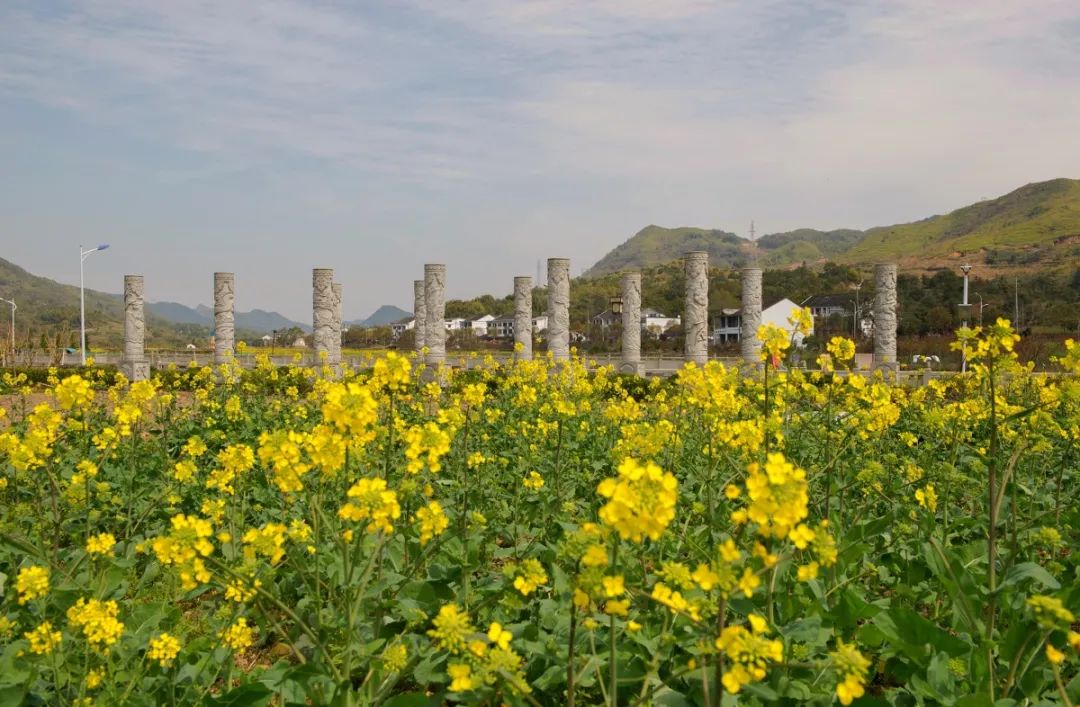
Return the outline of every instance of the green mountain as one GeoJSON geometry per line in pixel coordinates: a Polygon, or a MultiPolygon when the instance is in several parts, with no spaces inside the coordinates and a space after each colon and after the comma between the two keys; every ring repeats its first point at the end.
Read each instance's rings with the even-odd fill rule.
{"type": "Polygon", "coordinates": [[[584,273],[582,277],[596,277],[628,269],[639,269],[660,265],[682,257],[684,253],[691,251],[707,251],[711,265],[740,267],[756,254],[751,242],[732,233],[714,229],[702,229],[689,227],[671,228],[649,225],[606,255],[584,273]]]}
{"type": "MultiPolygon", "coordinates": [[[[50,342],[59,341],[62,346],[77,346],[80,322],[78,287],[59,283],[50,279],[34,275],[6,260],[0,258],[0,297],[16,301],[16,339],[21,349],[28,336],[35,346],[40,346],[42,335],[50,342]]],[[[194,308],[175,302],[147,303],[147,347],[175,347],[194,342],[203,345],[213,326],[213,311],[204,305],[194,308]]],[[[121,295],[85,289],[87,334],[89,346],[118,347],[122,341],[124,308],[121,295]]],[[[239,336],[254,337],[273,331],[297,327],[309,332],[311,326],[295,322],[278,313],[257,309],[248,312],[236,312],[235,325],[239,336]]],[[[8,306],[0,301],[0,341],[8,341],[8,306]]]]}
{"type": "Polygon", "coordinates": [[[212,315],[180,303],[164,301],[160,302],[147,303],[146,306],[149,311],[163,318],[176,323],[196,324],[202,326],[210,326],[212,321],[212,315]]]}
{"type": "Polygon", "coordinates": [[[762,266],[782,267],[795,263],[819,261],[823,259],[834,259],[863,238],[865,234],[861,231],[850,229],[841,229],[830,231],[822,231],[806,228],[793,231],[764,235],[753,243],[759,251],[758,262],[762,266]]]}
{"type": "Polygon", "coordinates": [[[350,325],[363,328],[370,327],[386,326],[401,319],[412,316],[411,313],[393,305],[382,305],[366,319],[349,322],[350,325]]]}
{"type": "Polygon", "coordinates": [[[849,229],[823,231],[807,228],[765,235],[754,242],[716,229],[647,227],[603,257],[583,276],[597,277],[627,269],[644,269],[677,260],[687,251],[704,250],[710,253],[710,264],[720,267],[739,267],[752,263],[765,267],[780,268],[833,261],[852,265],[866,265],[885,260],[897,262],[907,269],[932,269],[966,262],[1006,270],[1033,270],[1070,272],[1080,257],[1080,180],[1062,178],[1026,185],[1003,196],[915,222],[874,228],[864,231],[849,229]]]}
{"type": "MultiPolygon", "coordinates": [[[[37,347],[43,337],[52,342],[59,341],[61,346],[77,346],[80,325],[79,288],[35,275],[0,257],[0,297],[16,301],[16,339],[21,349],[29,339],[37,347]]],[[[115,347],[123,340],[123,296],[85,289],[85,300],[87,336],[89,346],[106,345],[115,347]]],[[[170,346],[190,342],[198,333],[198,327],[170,322],[151,311],[147,313],[147,346],[170,346]]],[[[2,321],[7,321],[8,306],[1,302],[2,321]]],[[[7,333],[7,326],[0,330],[7,333]]]]}
{"type": "Polygon", "coordinates": [[[292,320],[275,311],[268,311],[260,309],[254,309],[247,312],[235,312],[235,325],[238,331],[251,332],[261,334],[266,334],[276,330],[283,330],[295,327],[305,332],[311,332],[311,324],[292,320]]]}
{"type": "Polygon", "coordinates": [[[868,262],[889,259],[905,262],[947,259],[957,254],[967,257],[981,253],[984,262],[1020,265],[1062,261],[1080,254],[1080,180],[1062,178],[1049,181],[1029,184],[998,198],[979,202],[944,215],[934,216],[917,222],[869,229],[861,240],[842,255],[846,262],[868,262]]]}
{"type": "MultiPolygon", "coordinates": [[[[234,312],[234,325],[239,336],[246,337],[259,336],[270,333],[275,330],[298,328],[306,332],[311,330],[310,325],[288,319],[279,313],[260,309],[256,309],[246,312],[234,312]]],[[[194,308],[175,302],[156,302],[146,305],[150,311],[172,322],[180,324],[194,324],[205,328],[208,334],[214,327],[214,310],[206,305],[199,305],[194,308]]]]}

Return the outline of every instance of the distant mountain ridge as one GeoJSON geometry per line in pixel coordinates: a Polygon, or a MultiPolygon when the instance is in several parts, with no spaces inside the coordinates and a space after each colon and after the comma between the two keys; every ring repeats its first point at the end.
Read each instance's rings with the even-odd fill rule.
{"type": "Polygon", "coordinates": [[[348,325],[362,328],[369,327],[386,326],[407,317],[411,317],[413,314],[393,305],[382,305],[366,319],[346,322],[348,325]]]}
{"type": "Polygon", "coordinates": [[[681,258],[688,250],[708,251],[713,267],[744,267],[752,264],[775,269],[830,260],[855,265],[866,265],[886,259],[910,268],[930,268],[954,264],[962,259],[977,264],[1017,269],[1066,269],[1080,258],[1080,180],[1061,178],[1025,185],[1005,195],[911,223],[871,228],[867,230],[841,229],[826,231],[806,228],[764,235],[754,242],[723,230],[686,227],[671,228],[649,225],[603,257],[583,274],[590,279],[622,270],[655,267],[681,258]]]}
{"type": "MultiPolygon", "coordinates": [[[[279,313],[255,308],[249,312],[234,312],[234,324],[237,330],[263,334],[276,330],[297,327],[305,331],[310,331],[310,325],[288,319],[279,313]]],[[[149,311],[164,319],[175,323],[200,325],[212,330],[214,326],[213,308],[201,304],[194,308],[179,303],[167,302],[148,303],[146,306],[149,311]]]]}
{"type": "MultiPolygon", "coordinates": [[[[29,330],[33,334],[34,342],[42,335],[59,336],[69,344],[77,342],[80,321],[79,288],[33,274],[11,262],[0,258],[0,295],[17,303],[16,338],[21,342],[29,330]]],[[[124,307],[121,295],[85,289],[85,305],[88,343],[93,346],[103,343],[115,345],[122,339],[124,307]]],[[[159,315],[151,309],[147,314],[147,342],[150,346],[175,344],[190,341],[192,337],[189,324],[173,321],[159,315]]],[[[7,314],[6,304],[3,311],[7,314]]]]}

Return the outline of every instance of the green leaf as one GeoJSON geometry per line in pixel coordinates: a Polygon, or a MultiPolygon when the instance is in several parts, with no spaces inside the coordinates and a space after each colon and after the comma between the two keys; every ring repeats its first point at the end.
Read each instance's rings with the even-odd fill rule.
{"type": "Polygon", "coordinates": [[[439,678],[443,677],[440,671],[444,656],[429,656],[417,664],[413,674],[415,679],[419,685],[427,685],[433,682],[440,682],[439,678]]]}
{"type": "Polygon", "coordinates": [[[889,641],[890,645],[900,653],[924,668],[928,667],[933,647],[955,658],[969,654],[971,647],[965,641],[949,633],[906,607],[893,607],[889,611],[881,613],[874,617],[873,621],[889,641]]]}
{"type": "Polygon", "coordinates": [[[825,645],[832,633],[831,629],[823,629],[821,618],[817,616],[811,616],[794,621],[786,627],[778,629],[780,633],[787,639],[794,642],[807,643],[811,648],[825,645]]]}
{"type": "Polygon", "coordinates": [[[384,703],[384,707],[429,707],[432,703],[429,698],[422,693],[416,692],[410,692],[397,695],[391,698],[384,703]]]}
{"type": "Polygon", "coordinates": [[[27,685],[9,685],[0,687],[0,704],[16,705],[23,704],[26,693],[27,685]]]}
{"type": "Polygon", "coordinates": [[[955,680],[949,668],[949,657],[944,653],[937,653],[932,659],[927,671],[927,676],[929,683],[940,696],[947,697],[953,695],[955,684],[955,680]]]}
{"type": "Polygon", "coordinates": [[[683,694],[666,687],[660,689],[654,696],[652,703],[658,707],[693,707],[694,704],[683,694]]]}
{"type": "Polygon", "coordinates": [[[234,707],[256,707],[267,704],[274,695],[265,685],[256,682],[243,685],[215,699],[208,699],[205,704],[212,705],[234,707]]]}
{"type": "Polygon", "coordinates": [[[1060,583],[1044,568],[1036,563],[1030,562],[1024,562],[1012,566],[1006,573],[997,589],[998,593],[1016,585],[1025,580],[1030,579],[1051,590],[1060,589],[1060,583]]]}
{"type": "Polygon", "coordinates": [[[982,586],[977,584],[952,548],[944,548],[934,539],[923,544],[923,555],[930,570],[947,590],[959,622],[969,633],[980,633],[982,624],[974,603],[983,591],[982,586]]]}

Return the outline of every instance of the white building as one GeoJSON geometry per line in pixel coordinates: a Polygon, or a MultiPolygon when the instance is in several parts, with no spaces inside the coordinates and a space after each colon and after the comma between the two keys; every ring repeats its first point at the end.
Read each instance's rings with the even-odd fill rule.
{"type": "Polygon", "coordinates": [[[721,343],[736,342],[740,340],[741,334],[741,309],[724,308],[720,310],[719,314],[714,317],[714,325],[712,339],[714,343],[721,343]]]}
{"type": "MultiPolygon", "coordinates": [[[[643,332],[656,338],[673,326],[681,324],[681,316],[669,317],[654,309],[647,308],[641,311],[640,325],[643,332]]],[[[615,314],[608,309],[592,318],[592,323],[597,326],[608,327],[621,323],[622,314],[615,314]]]]}
{"type": "Polygon", "coordinates": [[[497,338],[512,338],[514,334],[514,317],[511,315],[504,315],[488,321],[487,335],[497,338]]]}
{"type": "Polygon", "coordinates": [[[415,323],[415,318],[411,317],[408,317],[391,323],[391,327],[394,337],[399,337],[406,331],[410,331],[414,329],[415,323]]]}
{"type": "MultiPolygon", "coordinates": [[[[512,314],[493,318],[489,321],[487,331],[488,335],[497,338],[513,338],[515,332],[514,317],[512,314]]],[[[546,330],[548,326],[548,315],[540,315],[532,318],[532,328],[534,334],[539,333],[546,330]]]]}
{"type": "MultiPolygon", "coordinates": [[[[790,324],[788,320],[800,307],[789,299],[785,298],[763,309],[761,319],[761,324],[772,324],[786,331],[793,338],[794,344],[801,347],[804,336],[796,331],[794,326],[790,324]]],[[[741,337],[741,309],[723,309],[714,320],[712,339],[714,343],[735,342],[739,341],[741,337]]],[[[813,329],[809,332],[812,336],[813,329]]]]}
{"type": "Polygon", "coordinates": [[[671,327],[681,325],[681,316],[669,317],[654,309],[648,308],[642,310],[641,315],[641,325],[642,331],[657,337],[671,327]]]}
{"type": "Polygon", "coordinates": [[[445,329],[448,331],[456,331],[471,329],[471,323],[468,319],[462,318],[449,318],[444,320],[445,329]]]}
{"type": "Polygon", "coordinates": [[[488,324],[495,319],[494,315],[488,314],[471,321],[471,327],[475,336],[485,336],[488,332],[488,324]]]}

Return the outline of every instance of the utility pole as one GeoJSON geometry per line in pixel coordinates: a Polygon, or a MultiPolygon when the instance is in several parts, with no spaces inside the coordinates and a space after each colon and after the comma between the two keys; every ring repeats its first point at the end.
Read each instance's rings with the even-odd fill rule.
{"type": "Polygon", "coordinates": [[[0,302],[5,302],[11,306],[11,323],[10,327],[11,349],[11,367],[15,365],[16,338],[15,319],[15,314],[17,306],[13,299],[9,300],[8,299],[0,298],[0,302]]]}
{"type": "Polygon", "coordinates": [[[1020,329],[1018,296],[1018,276],[1014,276],[1014,325],[1016,330],[1020,329]]]}

